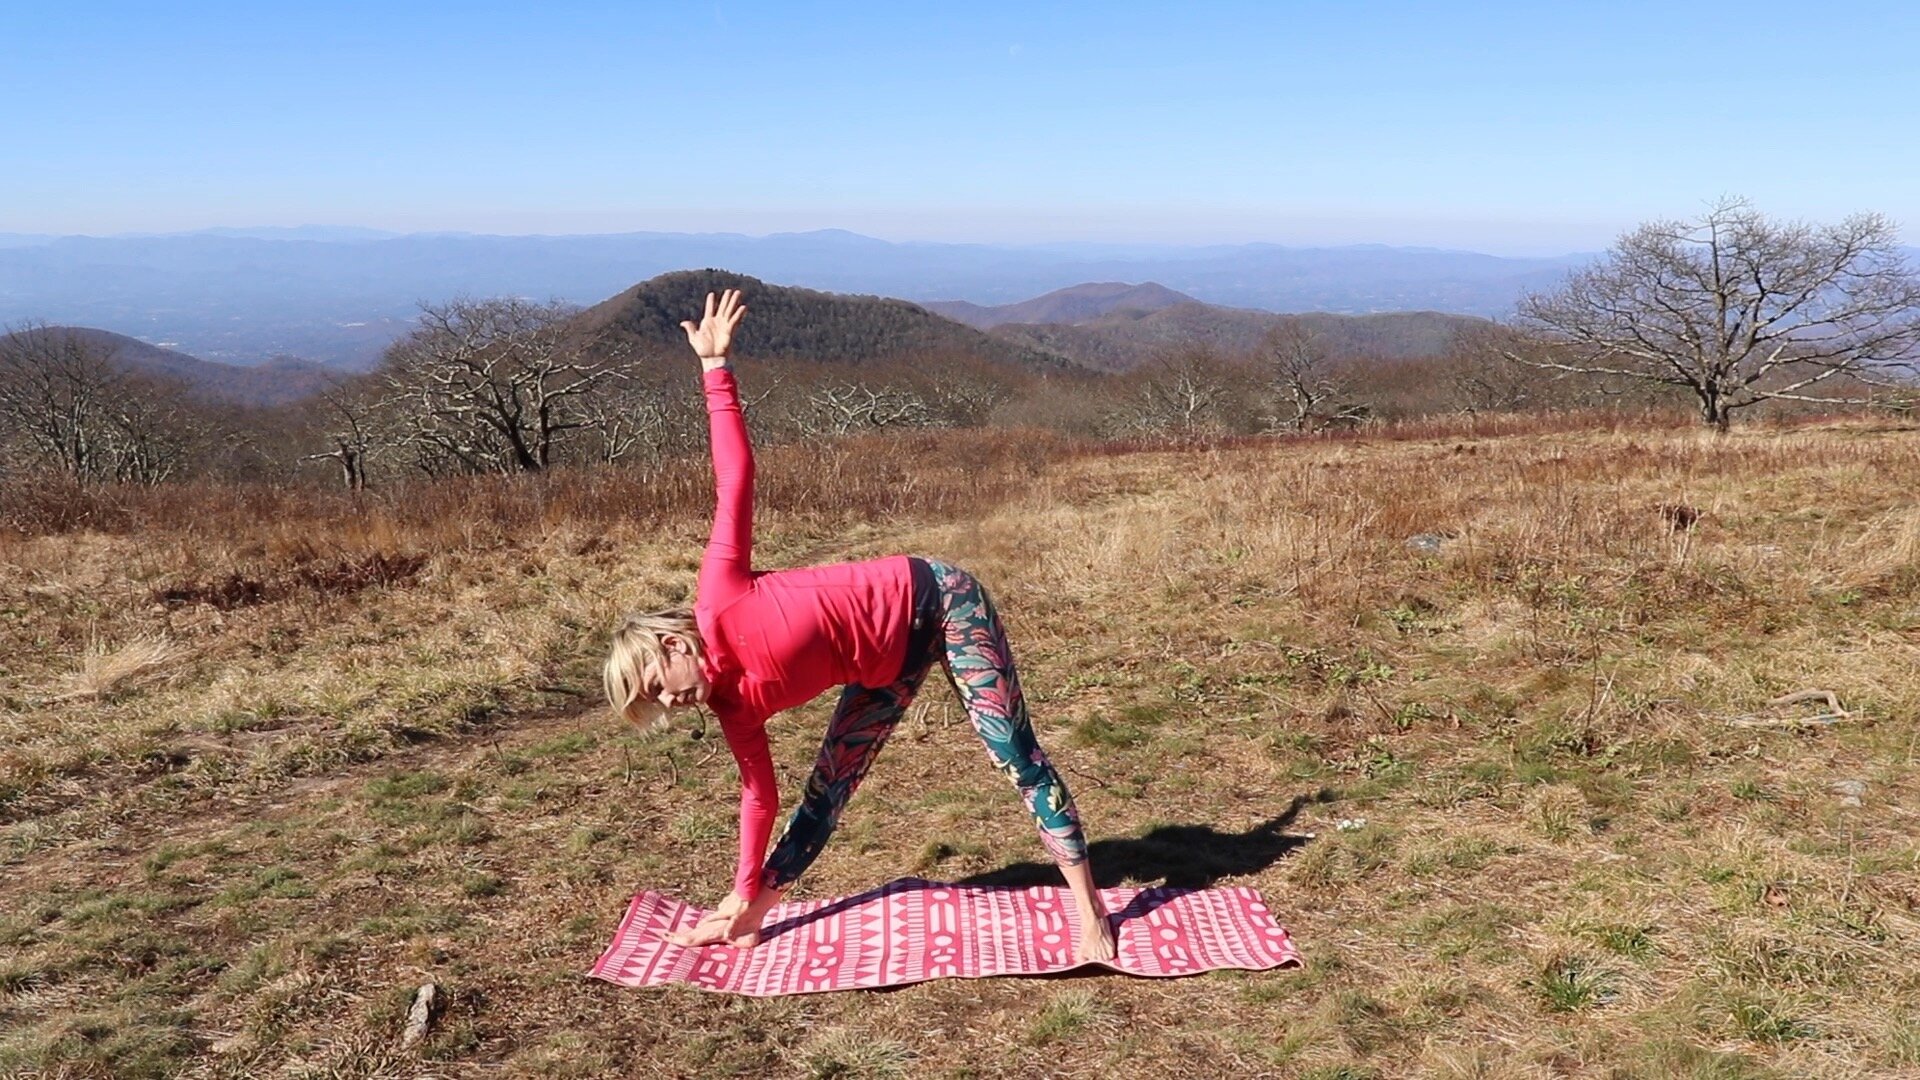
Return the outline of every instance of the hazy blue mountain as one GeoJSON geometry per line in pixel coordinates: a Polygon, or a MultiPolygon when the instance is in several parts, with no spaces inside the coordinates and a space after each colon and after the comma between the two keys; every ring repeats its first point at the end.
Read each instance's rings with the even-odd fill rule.
{"type": "Polygon", "coordinates": [[[260,227],[246,228],[216,227],[180,235],[195,235],[276,240],[304,240],[326,242],[352,242],[394,239],[405,234],[384,230],[350,226],[331,226],[305,225],[290,227],[260,227]]]}
{"type": "Polygon", "coordinates": [[[780,284],[834,292],[999,305],[1086,282],[1148,280],[1206,303],[1279,311],[1371,312],[1421,310],[1487,315],[1504,313],[1524,289],[1550,286],[1582,258],[1514,259],[1463,252],[1377,246],[1291,248],[1268,244],[1200,247],[1060,244],[1035,246],[887,242],[839,230],[752,237],[737,234],[639,233],[584,236],[411,235],[388,237],[328,229],[226,230],[180,235],[101,238],[71,236],[0,247],[0,325],[32,320],[101,327],[152,342],[168,342],[205,359],[246,365],[280,353],[362,368],[413,321],[421,301],[509,294],[590,304],[668,271],[718,267],[780,284]]]}
{"type": "Polygon", "coordinates": [[[923,301],[921,307],[984,331],[1005,324],[1078,324],[1118,311],[1144,314],[1181,304],[1195,302],[1193,298],[1151,282],[1136,285],[1120,282],[1103,282],[1076,285],[1014,304],[984,306],[965,301],[923,301]]]}

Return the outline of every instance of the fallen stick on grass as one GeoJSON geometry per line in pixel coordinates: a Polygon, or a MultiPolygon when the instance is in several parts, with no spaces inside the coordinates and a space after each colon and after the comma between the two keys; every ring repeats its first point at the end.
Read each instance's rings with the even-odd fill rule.
{"type": "Polygon", "coordinates": [[[1821,701],[1827,705],[1829,712],[1809,717],[1764,717],[1749,715],[1726,718],[1726,722],[1731,726],[1743,728],[1784,728],[1814,726],[1830,726],[1843,720],[1851,719],[1853,714],[1843,708],[1836,694],[1831,690],[1809,689],[1783,695],[1767,701],[1768,707],[1779,707],[1809,701],[1821,701]]]}

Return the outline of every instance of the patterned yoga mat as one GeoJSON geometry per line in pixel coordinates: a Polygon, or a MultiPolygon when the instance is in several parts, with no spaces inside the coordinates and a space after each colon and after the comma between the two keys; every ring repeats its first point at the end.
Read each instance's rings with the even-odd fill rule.
{"type": "MultiPolygon", "coordinates": [[[[1058,885],[1022,888],[949,885],[903,878],[853,898],[783,903],[770,911],[758,948],[738,949],[723,945],[686,949],[664,941],[665,933],[697,923],[703,911],[653,892],[637,894],[610,945],[588,974],[627,987],[680,983],[707,990],[762,996],[893,986],[938,978],[1044,974],[1072,969],[1075,926],[1071,893],[1058,885]]],[[[1107,908],[1118,916],[1116,970],[1140,976],[1180,976],[1221,968],[1264,969],[1301,962],[1287,932],[1275,922],[1257,891],[1247,888],[1192,889],[1102,889],[1107,908]]]]}

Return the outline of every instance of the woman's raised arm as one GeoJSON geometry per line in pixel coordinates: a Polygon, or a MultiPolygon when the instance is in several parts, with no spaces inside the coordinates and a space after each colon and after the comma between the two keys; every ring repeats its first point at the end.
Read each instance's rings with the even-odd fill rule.
{"type": "Polygon", "coordinates": [[[732,334],[747,310],[738,290],[725,290],[718,299],[709,292],[700,324],[687,321],[681,324],[703,367],[703,383],[710,424],[711,453],[716,483],[716,506],[712,530],[699,575],[698,586],[704,601],[717,604],[750,587],[754,470],[752,450],[739,401],[737,383],[729,361],[732,334]]]}

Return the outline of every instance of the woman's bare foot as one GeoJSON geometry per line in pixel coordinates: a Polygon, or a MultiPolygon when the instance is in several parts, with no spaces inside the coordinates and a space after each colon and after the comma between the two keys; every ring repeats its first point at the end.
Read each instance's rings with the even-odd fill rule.
{"type": "Polygon", "coordinates": [[[1076,963],[1110,963],[1115,959],[1117,952],[1117,940],[1111,917],[1104,911],[1081,910],[1079,918],[1079,929],[1076,953],[1076,963]]]}

